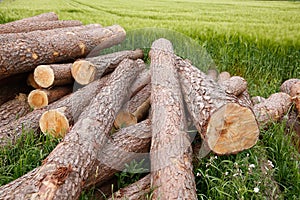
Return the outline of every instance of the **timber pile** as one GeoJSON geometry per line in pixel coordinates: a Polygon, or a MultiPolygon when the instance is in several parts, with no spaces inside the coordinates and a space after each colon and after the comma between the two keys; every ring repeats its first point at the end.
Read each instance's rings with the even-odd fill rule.
{"type": "Polygon", "coordinates": [[[151,63],[149,70],[143,60],[144,52],[139,49],[116,52],[105,55],[99,55],[100,50],[121,43],[125,38],[125,30],[117,25],[106,27],[95,24],[83,26],[79,21],[59,21],[56,13],[46,13],[41,15],[1,25],[0,40],[1,44],[0,51],[0,146],[14,144],[24,129],[33,130],[36,135],[42,132],[63,139],[39,167],[6,185],[0,187],[0,199],[77,199],[82,191],[98,184],[113,199],[144,199],[150,191],[153,199],[197,199],[192,160],[194,152],[191,144],[192,140],[188,132],[191,121],[201,136],[203,142],[201,151],[212,152],[219,155],[235,154],[256,145],[259,135],[259,128],[267,128],[271,122],[282,120],[283,116],[288,116],[288,127],[297,131],[300,137],[299,113],[300,109],[300,79],[291,79],[282,84],[280,93],[273,94],[269,98],[253,97],[248,93],[246,80],[238,76],[232,76],[227,72],[218,73],[212,69],[205,74],[190,62],[174,54],[171,42],[162,38],[153,42],[149,55],[151,63]],[[145,158],[150,153],[151,173],[140,180],[112,194],[109,186],[115,173],[124,169],[126,164],[135,159],[145,158]],[[82,88],[73,91],[74,82],[81,84],[82,88]],[[14,99],[17,93],[25,93],[19,95],[14,99]],[[85,58],[89,54],[94,57],[85,58]]]}

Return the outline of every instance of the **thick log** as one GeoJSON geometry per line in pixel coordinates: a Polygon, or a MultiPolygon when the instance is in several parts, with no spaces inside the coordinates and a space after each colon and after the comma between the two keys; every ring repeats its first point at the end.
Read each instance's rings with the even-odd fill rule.
{"type": "MultiPolygon", "coordinates": [[[[108,200],[125,200],[123,199],[132,200],[146,200],[150,198],[149,195],[147,199],[147,194],[150,193],[151,190],[150,185],[150,175],[148,175],[136,182],[127,186],[127,187],[121,189],[114,193],[113,194],[108,200]]],[[[170,190],[172,190],[171,187],[170,190]]]]}
{"type": "Polygon", "coordinates": [[[139,58],[143,58],[143,51],[139,49],[138,50],[132,51],[122,51],[100,56],[88,58],[86,58],[83,60],[74,61],[71,71],[74,78],[79,84],[84,85],[88,84],[93,81],[101,77],[102,77],[103,74],[111,72],[115,69],[122,60],[126,58],[133,59],[135,60],[139,58]]]}
{"type": "Polygon", "coordinates": [[[37,89],[30,92],[28,96],[28,102],[31,108],[38,109],[42,108],[55,101],[72,92],[73,89],[71,85],[67,86],[55,87],[54,88],[48,89],[37,89]]]}
{"type": "Polygon", "coordinates": [[[11,22],[3,24],[0,25],[0,29],[1,29],[7,26],[12,26],[12,25],[16,26],[17,25],[22,26],[20,25],[24,26],[24,23],[37,22],[50,21],[54,21],[58,20],[58,18],[57,14],[53,12],[48,12],[50,13],[43,13],[39,15],[34,16],[26,18],[25,18],[11,22]]]}
{"type": "Polygon", "coordinates": [[[37,89],[41,89],[41,85],[40,87],[35,81],[34,78],[34,74],[32,73],[31,72],[28,76],[26,81],[28,86],[32,86],[30,87],[37,89]]]}
{"type": "Polygon", "coordinates": [[[68,64],[60,64],[44,65],[40,65],[35,68],[34,73],[34,79],[37,84],[41,87],[46,88],[54,86],[66,85],[71,84],[75,81],[74,80],[72,76],[71,71],[72,64],[68,64]]]}
{"type": "Polygon", "coordinates": [[[151,75],[150,70],[146,69],[141,73],[139,75],[132,85],[131,90],[133,92],[131,97],[135,96],[135,95],[147,85],[150,83],[151,79],[151,75]]]}
{"type": "Polygon", "coordinates": [[[32,70],[37,66],[43,64],[49,64],[57,62],[61,62],[75,59],[81,57],[85,57],[93,50],[97,51],[118,44],[124,40],[126,34],[124,29],[117,25],[103,28],[103,27],[76,31],[73,26],[73,32],[71,28],[60,29],[57,34],[53,34],[53,31],[30,32],[28,35],[21,39],[8,40],[4,42],[2,46],[0,46],[0,71],[1,79],[14,74],[25,72],[32,70]]]}
{"type": "Polygon", "coordinates": [[[178,71],[185,101],[193,122],[204,141],[204,145],[217,154],[229,154],[236,153],[249,148],[256,144],[259,134],[259,128],[255,116],[250,108],[236,97],[233,95],[228,93],[217,83],[198,69],[182,59],[178,57],[176,59],[176,64],[178,71]]]}
{"type": "Polygon", "coordinates": [[[16,98],[5,103],[0,106],[0,127],[2,127],[19,118],[25,115],[31,111],[29,104],[27,102],[27,95],[25,94],[20,93],[16,98]]]}
{"type": "Polygon", "coordinates": [[[128,91],[132,82],[140,71],[136,62],[128,60],[124,60],[123,64],[121,63],[119,67],[112,75],[108,82],[96,96],[85,110],[81,114],[78,121],[64,139],[50,154],[44,161],[42,165],[35,175],[30,181],[30,187],[28,187],[28,182],[24,182],[19,185],[18,189],[2,195],[2,198],[21,199],[77,199],[89,177],[95,178],[96,173],[95,166],[99,152],[105,145],[108,139],[108,135],[111,129],[116,114],[124,102],[129,96],[128,91]]]}
{"type": "Polygon", "coordinates": [[[290,95],[291,96],[297,110],[298,114],[300,114],[300,79],[289,79],[282,84],[280,88],[281,92],[284,92],[290,95]]]}
{"type": "Polygon", "coordinates": [[[76,20],[61,20],[59,21],[39,21],[27,22],[21,25],[19,23],[15,23],[7,24],[0,25],[0,34],[16,33],[25,32],[29,32],[39,30],[48,30],[58,28],[70,27],[79,26],[83,24],[80,21],[76,20]]]}
{"type": "Polygon", "coordinates": [[[196,194],[196,187],[193,173],[192,158],[192,150],[189,136],[187,132],[187,127],[182,96],[177,73],[175,67],[172,44],[167,39],[159,39],[153,42],[149,55],[151,59],[150,69],[151,73],[151,99],[152,141],[150,153],[151,163],[151,187],[156,188],[153,193],[153,199],[159,199],[163,200],[172,199],[197,199],[196,194]]]}

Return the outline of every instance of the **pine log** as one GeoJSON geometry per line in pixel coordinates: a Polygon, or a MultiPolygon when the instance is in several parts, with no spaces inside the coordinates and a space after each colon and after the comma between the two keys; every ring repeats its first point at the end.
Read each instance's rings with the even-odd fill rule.
{"type": "Polygon", "coordinates": [[[218,71],[215,69],[209,69],[207,72],[207,76],[208,76],[214,80],[215,81],[219,80],[218,79],[218,71]]]}
{"type": "Polygon", "coordinates": [[[238,96],[244,92],[247,88],[247,83],[245,79],[239,76],[233,76],[228,79],[223,81],[221,81],[219,80],[221,86],[223,86],[226,91],[226,93],[232,94],[236,96],[238,96]]]}
{"type": "Polygon", "coordinates": [[[40,65],[35,68],[34,73],[34,79],[37,84],[41,87],[46,88],[54,86],[66,85],[71,84],[75,81],[74,80],[72,76],[71,71],[72,64],[68,64],[60,64],[44,65],[40,65]]]}
{"type": "Polygon", "coordinates": [[[300,79],[293,78],[291,79],[286,80],[283,84],[282,82],[282,85],[280,87],[280,91],[290,95],[291,96],[292,96],[291,94],[291,90],[296,83],[300,82],[300,79]]]}
{"type": "Polygon", "coordinates": [[[150,69],[151,73],[151,99],[152,141],[150,153],[151,165],[151,187],[156,188],[153,193],[153,199],[159,199],[163,200],[174,199],[197,199],[196,194],[196,187],[193,173],[192,158],[192,150],[189,136],[187,132],[187,127],[182,96],[177,73],[174,65],[173,48],[171,42],[162,38],[153,42],[149,55],[151,59],[150,69]]]}
{"type": "Polygon", "coordinates": [[[128,58],[133,59],[135,60],[139,58],[143,58],[143,51],[139,49],[138,49],[134,51],[122,51],[100,56],[88,58],[86,58],[83,60],[79,60],[74,62],[71,70],[72,74],[72,75],[76,81],[77,82],[82,85],[85,85],[101,77],[103,74],[108,73],[113,71],[123,59],[128,58]]]}
{"type": "MultiPolygon", "coordinates": [[[[147,199],[147,194],[151,192],[150,183],[150,175],[148,175],[136,182],[127,186],[127,187],[121,189],[114,193],[108,200],[125,200],[123,199],[130,200],[146,200],[150,198],[149,195],[147,199]]],[[[170,190],[172,190],[171,187],[170,190]]]]}
{"type": "Polygon", "coordinates": [[[255,116],[250,108],[236,97],[233,95],[228,93],[217,83],[198,69],[182,59],[178,57],[176,59],[176,64],[180,80],[185,101],[193,122],[204,141],[204,146],[206,146],[217,154],[229,154],[236,153],[249,148],[256,144],[259,134],[259,128],[255,116]]]}
{"type": "Polygon", "coordinates": [[[224,71],[222,72],[218,75],[217,83],[218,82],[220,84],[225,81],[229,79],[230,79],[231,76],[229,72],[224,71]]]}
{"type": "Polygon", "coordinates": [[[85,183],[92,177],[93,180],[97,174],[95,165],[98,160],[97,157],[105,145],[108,139],[108,134],[110,131],[116,114],[124,102],[129,96],[128,92],[131,84],[136,76],[141,71],[136,62],[126,59],[120,65],[110,78],[107,83],[92,101],[86,109],[81,113],[77,122],[61,143],[56,147],[44,161],[42,165],[30,181],[30,188],[26,182],[19,184],[18,189],[2,195],[4,198],[19,199],[73,199],[77,199],[81,192],[85,183]]]}
{"type": "Polygon", "coordinates": [[[27,78],[27,82],[26,80],[28,86],[30,86],[36,89],[41,89],[41,85],[40,87],[35,81],[34,78],[34,74],[32,73],[30,73],[27,78]]]}
{"type": "Polygon", "coordinates": [[[27,95],[25,94],[20,93],[16,98],[5,103],[0,106],[0,127],[2,127],[19,118],[25,115],[31,111],[29,104],[27,102],[27,95]]]}
{"type": "Polygon", "coordinates": [[[25,37],[21,39],[10,40],[5,42],[0,47],[0,79],[19,73],[26,72],[32,70],[37,66],[43,64],[48,64],[76,59],[77,58],[86,56],[93,50],[97,51],[118,44],[124,40],[126,34],[124,29],[117,25],[103,28],[103,27],[78,31],[68,31],[72,28],[66,28],[53,35],[53,31],[35,32],[30,32],[30,37],[25,37]]]}
{"type": "Polygon", "coordinates": [[[39,30],[48,30],[58,28],[70,27],[79,26],[83,24],[80,21],[76,20],[61,20],[59,21],[39,21],[27,22],[21,25],[19,23],[11,24],[6,24],[0,25],[0,34],[16,33],[25,32],[29,32],[39,30]]]}
{"type": "Polygon", "coordinates": [[[291,98],[288,94],[281,92],[280,93],[276,93],[271,95],[271,96],[261,103],[254,105],[253,110],[260,125],[261,126],[267,125],[269,123],[274,122],[279,120],[287,113],[290,108],[292,104],[292,102],[291,98]]]}
{"type": "MultiPolygon", "coordinates": [[[[132,85],[131,90],[131,92],[133,92],[131,97],[135,96],[135,95],[147,85],[151,82],[151,76],[150,71],[149,69],[145,69],[142,73],[139,74],[139,75],[132,85]]],[[[146,68],[146,66],[144,67],[146,68]]]]}
{"type": "Polygon", "coordinates": [[[35,109],[39,109],[42,108],[55,101],[72,92],[73,89],[71,85],[67,86],[55,87],[54,88],[48,89],[37,89],[30,92],[28,96],[28,102],[31,107],[35,109]]]}

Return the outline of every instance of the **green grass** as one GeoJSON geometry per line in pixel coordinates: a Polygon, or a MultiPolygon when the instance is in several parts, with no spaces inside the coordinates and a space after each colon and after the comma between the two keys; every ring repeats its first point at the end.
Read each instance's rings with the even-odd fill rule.
{"type": "MultiPolygon", "coordinates": [[[[123,49],[140,48],[148,51],[153,40],[159,37],[165,37],[172,41],[176,54],[189,59],[205,72],[208,68],[215,68],[221,71],[228,71],[233,75],[243,76],[248,82],[249,91],[252,96],[258,95],[266,97],[275,92],[279,91],[279,87],[284,80],[291,78],[300,78],[300,3],[295,1],[261,1],[215,0],[211,1],[199,0],[179,0],[175,1],[167,0],[162,1],[154,0],[131,1],[109,0],[96,1],[78,0],[42,0],[36,1],[6,0],[0,4],[0,24],[50,11],[56,12],[61,19],[77,19],[86,24],[97,23],[107,26],[114,24],[119,24],[127,30],[127,38],[125,42],[102,53],[123,49]]],[[[259,143],[249,150],[230,156],[219,156],[211,155],[194,163],[194,168],[197,185],[198,199],[300,199],[299,154],[293,146],[291,141],[292,133],[285,134],[285,122],[271,125],[267,130],[262,130],[259,143]],[[259,192],[255,193],[254,188],[259,188],[259,192]]],[[[37,167],[58,141],[46,137],[34,138],[29,134],[28,139],[20,140],[17,146],[11,146],[0,150],[0,185],[4,184],[37,167]]],[[[131,174],[122,172],[117,175],[120,187],[124,186],[140,177],[131,174]]],[[[88,199],[93,192],[87,191],[80,199],[88,199]]],[[[139,166],[136,162],[134,166],[139,166]]]]}

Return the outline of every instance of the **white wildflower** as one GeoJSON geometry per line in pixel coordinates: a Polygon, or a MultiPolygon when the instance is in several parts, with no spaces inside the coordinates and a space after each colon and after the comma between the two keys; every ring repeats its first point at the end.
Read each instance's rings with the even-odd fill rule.
{"type": "Polygon", "coordinates": [[[246,156],[249,157],[249,153],[247,153],[246,156]]]}
{"type": "Polygon", "coordinates": [[[268,165],[272,168],[274,168],[274,166],[272,162],[273,161],[268,160],[268,165]]]}
{"type": "Polygon", "coordinates": [[[230,173],[226,171],[225,173],[225,177],[226,176],[230,173]]]}
{"type": "Polygon", "coordinates": [[[259,192],[259,188],[257,187],[255,187],[254,190],[255,193],[258,193],[259,192]]]}
{"type": "Polygon", "coordinates": [[[202,176],[201,175],[198,171],[196,175],[198,178],[198,176],[202,176]]]}
{"type": "Polygon", "coordinates": [[[255,168],[255,165],[254,164],[250,164],[249,167],[250,168],[255,168]]]}
{"type": "Polygon", "coordinates": [[[216,156],[213,158],[217,159],[219,157],[216,156]]]}

